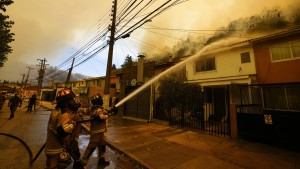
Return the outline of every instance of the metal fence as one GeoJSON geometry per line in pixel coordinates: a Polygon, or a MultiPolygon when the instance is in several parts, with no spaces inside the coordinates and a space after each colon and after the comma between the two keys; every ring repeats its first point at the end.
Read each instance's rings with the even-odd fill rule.
{"type": "Polygon", "coordinates": [[[300,127],[299,121],[300,121],[300,83],[295,83],[291,84],[285,84],[251,85],[240,85],[241,103],[237,107],[237,119],[238,133],[239,137],[258,141],[286,148],[290,148],[294,151],[300,151],[300,144],[299,146],[300,139],[297,134],[300,127]]]}
{"type": "Polygon", "coordinates": [[[206,134],[224,136],[230,136],[229,119],[228,91],[228,87],[212,88],[204,88],[204,91],[201,90],[200,86],[192,85],[183,85],[180,90],[178,89],[174,96],[168,96],[171,97],[176,97],[176,100],[171,99],[167,100],[162,97],[157,97],[155,104],[155,109],[154,118],[169,121],[170,125],[185,129],[192,130],[202,133],[206,134]]]}

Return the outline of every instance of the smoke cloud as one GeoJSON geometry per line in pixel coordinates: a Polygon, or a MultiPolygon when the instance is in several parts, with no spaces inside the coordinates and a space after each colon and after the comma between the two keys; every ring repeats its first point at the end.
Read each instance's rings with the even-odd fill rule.
{"type": "MultiPolygon", "coordinates": [[[[111,8],[112,1],[91,0],[87,1],[77,0],[50,1],[46,0],[18,0],[7,8],[7,13],[15,24],[11,30],[15,35],[15,40],[11,45],[13,49],[13,53],[8,56],[8,60],[0,71],[0,80],[21,81],[22,77],[21,74],[27,73],[26,65],[31,65],[38,64],[37,59],[47,58],[47,64],[54,66],[58,65],[70,55],[70,50],[76,49],[74,44],[82,37],[97,20],[101,16],[111,8]]],[[[299,23],[299,14],[294,15],[299,9],[296,3],[299,4],[299,0],[243,0],[228,0],[224,1],[218,0],[203,1],[195,0],[189,0],[170,9],[154,18],[151,22],[146,24],[141,28],[135,31],[130,38],[136,38],[148,43],[127,47],[139,52],[145,53],[147,57],[163,57],[167,60],[172,54],[172,58],[182,55],[189,55],[195,53],[211,37],[215,35],[215,30],[223,27],[227,27],[230,22],[237,20],[261,14],[262,11],[266,11],[274,9],[285,9],[285,12],[280,13],[280,18],[291,20],[295,23],[299,23]],[[181,31],[175,30],[163,30],[158,28],[181,29],[181,31]],[[148,44],[152,44],[156,49],[150,49],[148,44]],[[147,29],[155,27],[159,27],[156,29],[147,29]],[[196,30],[194,31],[185,31],[187,30],[196,30]]],[[[89,72],[88,76],[97,71],[89,70],[94,66],[89,65],[83,69],[74,69],[81,72],[89,72]]],[[[120,52],[116,52],[116,55],[126,57],[128,53],[120,52]]],[[[245,25],[236,25],[236,29],[242,28],[245,25]]],[[[104,69],[106,65],[103,65],[104,69]]],[[[159,1],[164,2],[164,0],[159,1]]]]}

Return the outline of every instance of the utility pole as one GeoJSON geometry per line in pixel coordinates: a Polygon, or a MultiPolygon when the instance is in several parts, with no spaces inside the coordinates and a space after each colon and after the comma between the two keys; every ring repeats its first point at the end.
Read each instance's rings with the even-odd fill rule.
{"type": "Polygon", "coordinates": [[[109,28],[111,32],[109,43],[109,48],[108,55],[107,66],[106,73],[104,93],[104,108],[108,108],[109,107],[110,93],[110,89],[111,71],[112,66],[113,52],[114,42],[115,36],[114,38],[115,34],[116,24],[115,26],[116,20],[117,4],[117,0],[114,0],[113,3],[112,10],[112,14],[113,18],[112,19],[111,18],[112,22],[109,28]]]}
{"type": "Polygon", "coordinates": [[[39,67],[40,66],[38,81],[38,94],[39,96],[41,91],[42,85],[43,80],[46,67],[46,64],[44,64],[48,61],[44,58],[43,60],[39,59],[36,60],[40,61],[39,67]]]}
{"type": "Polygon", "coordinates": [[[22,74],[22,80],[20,86],[20,95],[22,92],[22,90],[24,83],[25,74],[22,74]]]}
{"type": "Polygon", "coordinates": [[[65,83],[65,87],[69,87],[70,79],[73,67],[74,61],[75,61],[75,57],[74,57],[72,62],[71,67],[69,70],[69,72],[65,83]]]}
{"type": "Polygon", "coordinates": [[[28,87],[27,86],[27,84],[29,77],[30,70],[34,68],[28,67],[27,66],[28,70],[27,77],[26,78],[24,88],[28,87]]]}

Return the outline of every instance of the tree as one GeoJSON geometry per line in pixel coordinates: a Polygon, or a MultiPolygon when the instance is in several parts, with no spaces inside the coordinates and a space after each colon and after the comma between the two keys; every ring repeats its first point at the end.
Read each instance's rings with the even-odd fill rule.
{"type": "Polygon", "coordinates": [[[127,68],[132,66],[133,62],[133,60],[132,56],[127,55],[122,66],[120,67],[124,68],[127,68]]]}
{"type": "MultiPolygon", "coordinates": [[[[10,29],[14,23],[13,21],[9,21],[9,16],[2,13],[0,13],[0,67],[4,67],[4,63],[7,59],[7,55],[13,51],[11,47],[10,45],[8,44],[15,40],[13,39],[14,33],[12,33],[10,29]]],[[[6,11],[6,9],[5,7],[12,4],[14,2],[11,0],[0,0],[0,10],[4,12],[6,11]]]]}
{"type": "Polygon", "coordinates": [[[186,118],[195,117],[199,117],[203,118],[203,108],[202,110],[203,102],[201,88],[197,85],[185,84],[182,78],[175,73],[173,73],[159,80],[160,86],[159,84],[158,93],[159,93],[158,97],[155,101],[155,112],[154,117],[163,120],[168,120],[172,123],[176,123],[186,118]]]}

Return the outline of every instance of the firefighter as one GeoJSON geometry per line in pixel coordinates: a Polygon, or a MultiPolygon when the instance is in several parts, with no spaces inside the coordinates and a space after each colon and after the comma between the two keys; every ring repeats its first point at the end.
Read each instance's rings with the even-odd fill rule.
{"type": "Polygon", "coordinates": [[[72,162],[71,157],[70,143],[72,142],[72,135],[76,126],[77,114],[76,114],[81,104],[74,93],[71,89],[66,88],[58,91],[56,98],[56,105],[55,109],[51,112],[48,123],[47,136],[45,149],[44,151],[46,155],[46,169],[64,169],[68,167],[72,162]]]}
{"type": "Polygon", "coordinates": [[[18,93],[15,93],[14,97],[11,98],[8,103],[8,107],[10,107],[10,115],[9,120],[13,118],[14,118],[14,113],[16,112],[17,108],[22,106],[22,99],[20,98],[18,93]]]}
{"type": "Polygon", "coordinates": [[[110,162],[105,160],[104,156],[105,150],[105,138],[104,133],[106,129],[106,120],[109,118],[110,114],[106,114],[104,111],[103,106],[102,108],[103,102],[102,98],[99,94],[97,95],[92,97],[91,99],[92,105],[91,114],[91,118],[96,120],[91,121],[90,130],[90,134],[91,134],[89,143],[86,149],[82,158],[86,167],[87,164],[90,156],[91,156],[96,148],[98,148],[98,164],[106,166],[110,164],[110,162]]]}
{"type": "MultiPolygon", "coordinates": [[[[74,131],[71,135],[70,138],[70,142],[68,146],[68,148],[70,151],[70,155],[72,158],[74,162],[73,165],[73,169],[84,169],[84,164],[81,158],[80,150],[79,148],[79,144],[78,139],[79,141],[79,135],[81,134],[82,130],[82,125],[79,124],[78,123],[74,129],[74,131]]],[[[83,113],[85,112],[83,108],[79,108],[75,116],[74,115],[74,119],[77,123],[78,122],[83,120],[83,113]]]]}
{"type": "Polygon", "coordinates": [[[2,91],[0,95],[0,112],[2,112],[3,105],[5,104],[6,98],[6,91],[2,91]]]}

